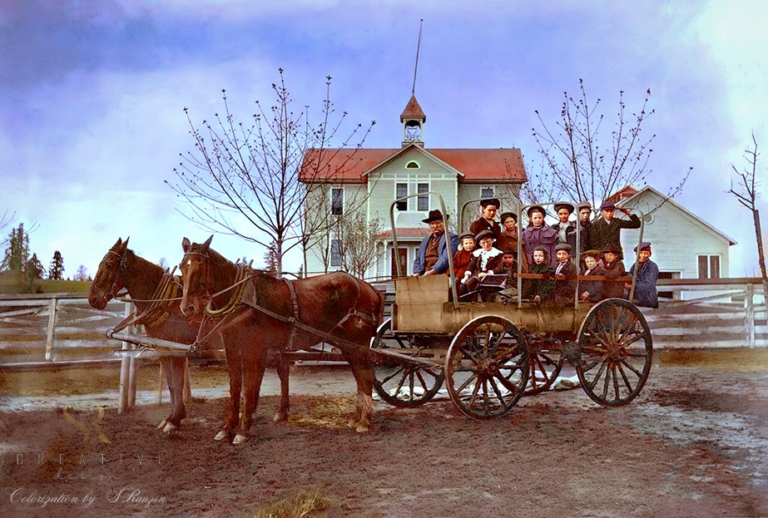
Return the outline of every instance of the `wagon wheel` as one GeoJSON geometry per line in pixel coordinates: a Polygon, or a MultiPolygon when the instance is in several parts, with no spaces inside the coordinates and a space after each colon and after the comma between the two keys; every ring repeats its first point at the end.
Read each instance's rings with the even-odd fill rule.
{"type": "Polygon", "coordinates": [[[474,419],[487,419],[504,415],[516,404],[522,395],[528,380],[529,366],[528,350],[523,335],[515,325],[503,318],[494,316],[483,316],[471,321],[463,327],[455,337],[449,349],[445,367],[449,395],[456,406],[465,415],[474,419]]]}
{"type": "Polygon", "coordinates": [[[636,397],[648,379],[652,363],[653,353],[651,332],[643,315],[631,302],[621,299],[608,299],[597,304],[591,309],[581,327],[578,341],[580,357],[577,367],[577,373],[582,386],[592,400],[604,406],[616,407],[625,405],[636,397]]]}
{"type": "Polygon", "coordinates": [[[560,349],[551,347],[546,343],[542,343],[541,346],[529,346],[529,358],[530,366],[529,383],[523,395],[534,395],[549,390],[559,375],[563,364],[564,358],[561,354],[560,349]]]}
{"type": "MultiPolygon", "coordinates": [[[[443,384],[444,375],[439,365],[431,367],[394,361],[383,364],[374,365],[374,389],[383,400],[395,406],[402,407],[411,407],[423,404],[433,398],[443,384]]],[[[391,329],[391,319],[387,319],[379,328],[371,344],[371,348],[390,349],[396,352],[416,356],[419,348],[414,346],[408,336],[403,335],[397,336],[391,329]]]]}

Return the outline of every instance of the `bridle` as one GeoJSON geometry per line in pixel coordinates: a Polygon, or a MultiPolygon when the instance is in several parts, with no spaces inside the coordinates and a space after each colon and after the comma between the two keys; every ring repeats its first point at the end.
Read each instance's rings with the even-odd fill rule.
{"type": "Polygon", "coordinates": [[[124,271],[127,269],[128,260],[126,252],[118,253],[110,249],[107,253],[107,255],[114,255],[119,259],[114,262],[113,266],[111,267],[110,276],[114,279],[109,292],[112,298],[116,298],[118,294],[124,287],[120,280],[120,276],[119,272],[124,271]]]}
{"type": "Polygon", "coordinates": [[[205,280],[203,286],[202,294],[200,296],[203,302],[211,300],[211,290],[212,286],[211,277],[211,263],[209,254],[196,251],[189,251],[183,257],[180,266],[181,271],[183,272],[183,268],[189,256],[196,255],[202,257],[203,259],[205,274],[205,280]]]}

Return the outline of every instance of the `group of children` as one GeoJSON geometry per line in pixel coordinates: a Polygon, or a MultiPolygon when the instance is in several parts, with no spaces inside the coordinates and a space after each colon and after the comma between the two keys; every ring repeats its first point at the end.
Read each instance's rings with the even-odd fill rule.
{"type": "MultiPolygon", "coordinates": [[[[625,228],[639,228],[640,219],[621,206],[606,201],[600,206],[601,217],[591,221],[591,205],[587,202],[576,205],[566,202],[558,202],[554,207],[559,221],[549,227],[545,223],[546,212],[542,206],[532,206],[527,211],[529,225],[522,233],[522,272],[542,276],[523,280],[522,299],[538,303],[549,302],[573,302],[576,297],[577,282],[574,277],[579,275],[597,278],[592,281],[579,281],[578,286],[580,301],[596,302],[609,298],[626,298],[631,285],[617,279],[626,275],[620,241],[620,229],[625,228]],[[574,261],[578,234],[581,263],[580,273],[574,261]],[[618,208],[629,216],[629,220],[613,219],[613,213],[618,208]],[[571,214],[578,209],[577,222],[570,221],[571,214]]],[[[507,285],[495,299],[512,300],[517,297],[517,217],[509,212],[501,215],[501,226],[492,218],[499,207],[498,199],[482,201],[483,216],[469,227],[479,232],[467,232],[459,236],[459,248],[453,257],[459,300],[474,300],[475,293],[488,275],[506,275],[507,285]]],[[[655,285],[659,269],[650,260],[650,243],[642,243],[637,251],[642,259],[640,273],[645,272],[645,281],[636,285],[635,302],[639,298],[643,305],[658,306],[655,285]]]]}

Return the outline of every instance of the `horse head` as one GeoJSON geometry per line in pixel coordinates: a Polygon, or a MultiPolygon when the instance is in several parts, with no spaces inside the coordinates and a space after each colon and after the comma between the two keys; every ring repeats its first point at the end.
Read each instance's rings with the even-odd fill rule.
{"type": "Polygon", "coordinates": [[[126,270],[127,262],[127,249],[129,238],[123,241],[119,237],[117,242],[111,247],[102,260],[99,265],[97,273],[89,288],[88,299],[91,306],[97,309],[104,309],[109,301],[116,296],[123,287],[120,276],[122,271],[126,270]]]}
{"type": "Polygon", "coordinates": [[[210,259],[210,244],[214,235],[212,235],[202,244],[192,243],[185,237],[182,242],[182,247],[185,254],[180,266],[183,290],[181,308],[182,313],[188,317],[200,316],[211,296],[210,259]]]}

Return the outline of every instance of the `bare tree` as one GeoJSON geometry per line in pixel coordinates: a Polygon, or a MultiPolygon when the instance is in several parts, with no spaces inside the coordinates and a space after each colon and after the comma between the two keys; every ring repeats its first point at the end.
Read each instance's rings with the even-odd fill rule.
{"type": "MultiPolygon", "coordinates": [[[[628,114],[624,99],[624,91],[620,91],[617,117],[608,145],[601,144],[600,131],[605,116],[598,111],[601,101],[599,97],[593,106],[588,99],[583,81],[579,79],[580,96],[574,98],[565,91],[559,119],[553,129],[545,123],[539,111],[535,110],[541,124],[541,129],[532,128],[542,159],[539,172],[529,175],[529,180],[522,190],[521,196],[528,203],[548,200],[567,199],[574,201],[590,201],[594,206],[628,184],[644,182],[652,170],[647,167],[653,150],[650,146],[657,135],[645,139],[641,134],[646,121],[656,110],[647,110],[651,92],[649,88],[639,111],[628,114]]],[[[670,190],[666,199],[673,197],[680,192],[692,169],[690,167],[679,184],[670,190]]]]}
{"type": "Polygon", "coordinates": [[[363,279],[367,270],[378,260],[379,254],[377,246],[380,240],[379,234],[382,229],[381,221],[378,217],[368,221],[363,211],[357,211],[339,219],[334,231],[335,237],[341,242],[341,269],[363,279]]]}
{"type": "Polygon", "coordinates": [[[77,269],[77,270],[74,276],[73,280],[78,281],[85,281],[90,280],[90,278],[87,269],[84,265],[80,265],[77,269]]]}
{"type": "MultiPolygon", "coordinates": [[[[0,218],[0,233],[6,227],[14,222],[16,218],[15,213],[9,213],[6,209],[0,218]]],[[[2,247],[9,243],[9,238],[0,238],[0,247],[2,247]]]]}
{"type": "Polygon", "coordinates": [[[188,108],[184,109],[195,144],[195,150],[182,155],[183,161],[174,170],[179,182],[170,185],[188,204],[189,209],[185,216],[203,228],[237,236],[268,248],[274,241],[277,272],[282,271],[283,257],[289,250],[302,243],[313,229],[304,224],[305,201],[318,184],[316,178],[326,180],[338,172],[327,170],[337,152],[349,147],[352,140],[359,137],[354,149],[361,147],[375,121],[364,132],[360,123],[343,139],[338,135],[347,115],[346,111],[333,123],[334,106],[330,99],[331,76],[327,76],[325,97],[319,123],[310,122],[308,105],[298,113],[293,111],[293,100],[285,84],[283,70],[279,69],[280,83],[271,85],[277,100],[267,109],[258,101],[251,125],[235,121],[223,89],[224,115],[216,114],[213,123],[203,120],[200,127],[193,123],[188,108]],[[310,160],[306,158],[309,149],[314,150],[310,160]]]}
{"type": "Polygon", "coordinates": [[[768,277],[766,270],[759,211],[756,205],[756,201],[758,196],[757,189],[759,183],[756,178],[757,166],[759,154],[757,141],[753,131],[752,138],[754,147],[750,150],[749,146],[745,151],[744,157],[746,164],[740,172],[732,163],[731,167],[738,179],[736,191],[731,177],[731,186],[728,192],[734,195],[738,201],[745,207],[752,212],[753,220],[756,236],[759,264],[763,282],[764,292],[768,297],[768,277]]]}

